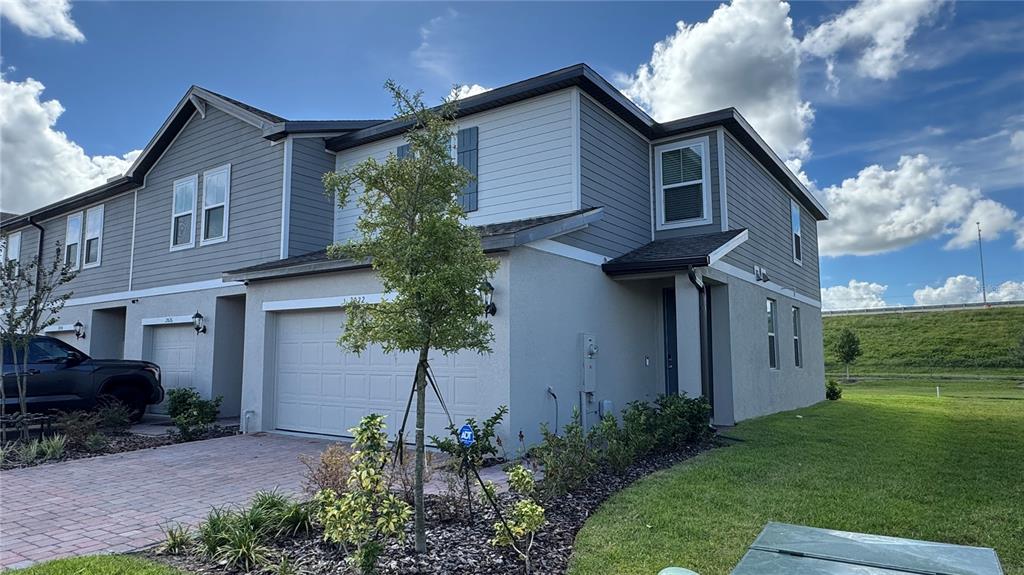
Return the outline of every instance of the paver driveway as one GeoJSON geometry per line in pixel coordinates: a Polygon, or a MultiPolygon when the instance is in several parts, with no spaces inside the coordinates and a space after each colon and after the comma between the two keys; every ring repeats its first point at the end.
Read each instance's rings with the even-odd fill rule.
{"type": "Polygon", "coordinates": [[[0,476],[0,568],[21,566],[43,560],[67,556],[130,551],[162,540],[161,525],[171,522],[199,524],[212,506],[244,503],[257,491],[276,488],[293,494],[301,490],[303,465],[297,460],[300,454],[318,454],[329,442],[323,440],[276,435],[251,434],[216,439],[2,472],[0,476]]]}

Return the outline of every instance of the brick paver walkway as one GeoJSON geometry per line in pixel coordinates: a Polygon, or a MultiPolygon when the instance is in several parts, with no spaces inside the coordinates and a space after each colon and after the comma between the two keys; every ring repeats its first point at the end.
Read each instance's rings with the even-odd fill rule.
{"type": "Polygon", "coordinates": [[[329,442],[317,439],[257,434],[209,440],[2,472],[0,476],[0,568],[20,566],[59,557],[134,550],[162,540],[161,524],[180,522],[195,525],[205,517],[211,506],[245,503],[257,490],[278,489],[292,494],[301,490],[303,465],[298,461],[298,454],[318,454],[329,442]]]}

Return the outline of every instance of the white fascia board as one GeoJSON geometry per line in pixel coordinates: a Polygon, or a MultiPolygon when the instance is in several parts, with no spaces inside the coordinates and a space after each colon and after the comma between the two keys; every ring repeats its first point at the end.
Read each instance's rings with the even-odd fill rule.
{"type": "Polygon", "coordinates": [[[123,300],[136,299],[211,289],[239,286],[243,286],[243,282],[227,281],[218,279],[156,287],[137,290],[132,290],[71,299],[67,301],[66,306],[88,305],[123,300]]]}
{"type": "Polygon", "coordinates": [[[707,267],[709,267],[741,280],[746,281],[752,284],[763,288],[788,298],[796,300],[816,308],[821,308],[821,303],[820,301],[798,293],[794,290],[782,286],[771,281],[766,282],[758,281],[753,274],[737,267],[722,261],[718,261],[707,267]]]}
{"type": "Polygon", "coordinates": [[[355,295],[288,300],[267,301],[262,303],[262,312],[274,312],[298,310],[329,309],[342,307],[359,299],[364,303],[379,303],[391,298],[390,294],[380,293],[355,295]]]}
{"type": "Polygon", "coordinates": [[[612,258],[603,255],[549,239],[543,239],[526,244],[524,246],[540,251],[599,266],[612,258]]]}
{"type": "Polygon", "coordinates": [[[719,260],[724,256],[743,243],[748,239],[749,235],[747,230],[743,230],[742,232],[709,254],[709,264],[712,264],[719,260]]]}

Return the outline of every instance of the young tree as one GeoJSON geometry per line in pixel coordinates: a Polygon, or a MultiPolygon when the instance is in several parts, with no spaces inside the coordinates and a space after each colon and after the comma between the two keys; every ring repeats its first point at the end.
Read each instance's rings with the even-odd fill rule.
{"type": "Polygon", "coordinates": [[[850,365],[862,354],[859,337],[853,331],[848,328],[843,328],[838,337],[833,347],[833,350],[840,362],[846,366],[846,379],[848,382],[850,378],[849,371],[850,365]]]}
{"type": "Polygon", "coordinates": [[[409,152],[402,159],[391,153],[383,163],[371,158],[345,171],[325,174],[323,180],[327,193],[334,196],[339,206],[344,206],[357,194],[362,213],[356,224],[360,239],[328,247],[329,256],[360,261],[369,260],[389,298],[377,304],[356,301],[348,305],[345,330],[338,343],[357,354],[372,344],[380,344],[385,352],[419,352],[413,384],[416,398],[414,507],[415,511],[415,547],[418,553],[426,550],[423,495],[425,405],[429,351],[434,350],[446,354],[466,350],[488,353],[493,339],[492,326],[486,321],[478,288],[497,270],[497,262],[483,253],[478,233],[464,222],[465,215],[456,198],[472,176],[452,160],[450,150],[454,132],[455,102],[449,99],[433,110],[423,105],[421,92],[411,94],[390,80],[385,86],[393,98],[398,119],[409,120],[409,152]]]}
{"type": "MultiPolygon", "coordinates": [[[[21,438],[27,440],[27,384],[29,347],[32,337],[56,322],[72,292],[57,293],[78,274],[69,266],[63,263],[61,243],[57,242],[55,255],[50,265],[44,267],[38,258],[24,263],[4,257],[0,271],[0,300],[2,304],[0,311],[0,334],[3,348],[11,348],[19,403],[21,438]]],[[[6,416],[6,383],[0,386],[0,416],[6,416]]],[[[0,239],[6,253],[7,237],[0,239]]],[[[2,365],[3,373],[8,373],[7,365],[2,365]]],[[[7,354],[3,352],[4,360],[0,360],[6,363],[7,354]]]]}

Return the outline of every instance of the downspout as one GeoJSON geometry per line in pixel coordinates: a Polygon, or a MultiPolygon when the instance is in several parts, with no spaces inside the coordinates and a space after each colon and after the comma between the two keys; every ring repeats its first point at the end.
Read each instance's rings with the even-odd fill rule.
{"type": "Polygon", "coordinates": [[[41,225],[34,221],[30,215],[27,220],[29,224],[39,230],[39,235],[37,244],[36,267],[35,273],[36,277],[34,283],[35,291],[38,292],[41,278],[41,274],[43,250],[45,230],[41,225]]]}
{"type": "Polygon", "coordinates": [[[702,280],[697,274],[693,266],[691,265],[686,267],[689,279],[699,293],[699,330],[701,369],[702,395],[710,396],[710,376],[709,378],[710,358],[708,352],[709,348],[707,323],[706,294],[706,288],[702,280]]]}

